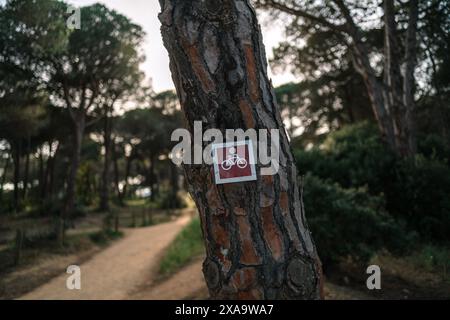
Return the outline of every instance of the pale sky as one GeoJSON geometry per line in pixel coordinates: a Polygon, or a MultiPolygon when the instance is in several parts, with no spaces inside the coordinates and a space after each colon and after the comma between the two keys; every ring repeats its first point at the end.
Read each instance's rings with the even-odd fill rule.
{"type": "MultiPolygon", "coordinates": [[[[146,60],[141,67],[148,77],[152,78],[153,87],[156,92],[174,88],[169,69],[169,60],[166,50],[163,45],[160,33],[160,23],[157,16],[160,10],[159,2],[156,0],[69,0],[67,1],[75,6],[83,6],[98,2],[102,3],[111,8],[128,17],[135,23],[141,25],[146,33],[146,37],[143,48],[146,58],[146,60]]],[[[262,26],[267,55],[270,57],[272,53],[272,49],[283,37],[282,29],[274,23],[270,23],[270,29],[266,26],[262,26]]],[[[295,80],[294,76],[288,73],[274,75],[270,71],[270,76],[275,86],[291,81],[295,80]]]]}

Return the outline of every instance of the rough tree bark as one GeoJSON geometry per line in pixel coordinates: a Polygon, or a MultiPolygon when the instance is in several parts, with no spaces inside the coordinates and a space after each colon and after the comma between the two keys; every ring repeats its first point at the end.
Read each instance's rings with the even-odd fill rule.
{"type": "Polygon", "coordinates": [[[258,176],[258,181],[220,185],[215,185],[211,165],[186,165],[184,169],[189,188],[199,210],[207,255],[203,265],[204,275],[212,298],[221,299],[318,299],[322,297],[321,265],[306,222],[298,187],[296,168],[266,68],[266,60],[261,34],[255,13],[248,0],[191,0],[160,0],[162,10],[160,18],[164,43],[169,53],[172,74],[189,130],[193,132],[194,121],[202,121],[204,129],[216,128],[221,130],[242,128],[269,129],[280,129],[280,170],[275,176],[258,176]]]}
{"type": "Polygon", "coordinates": [[[384,89],[386,108],[392,115],[397,148],[399,149],[400,154],[406,154],[407,144],[406,127],[403,120],[404,120],[405,108],[402,99],[403,94],[402,91],[402,77],[400,71],[400,43],[398,38],[397,27],[395,19],[395,15],[394,0],[386,0],[383,2],[384,12],[384,46],[385,58],[384,67],[384,81],[385,87],[384,89]]]}

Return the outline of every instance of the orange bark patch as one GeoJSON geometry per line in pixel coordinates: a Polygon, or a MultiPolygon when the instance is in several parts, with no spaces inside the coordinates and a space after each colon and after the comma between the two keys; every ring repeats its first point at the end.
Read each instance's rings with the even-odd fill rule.
{"type": "Polygon", "coordinates": [[[255,54],[253,48],[251,44],[244,44],[244,49],[246,61],[246,67],[248,79],[248,85],[251,99],[254,104],[259,103],[259,92],[258,71],[256,64],[255,58],[255,54]]]}
{"type": "Polygon", "coordinates": [[[237,299],[240,300],[259,300],[263,299],[263,294],[261,290],[259,289],[251,289],[253,290],[243,291],[239,291],[237,294],[237,299]]]}
{"type": "Polygon", "coordinates": [[[231,262],[229,258],[228,258],[230,246],[230,240],[228,231],[222,226],[218,217],[214,217],[211,226],[211,235],[216,244],[215,246],[216,250],[215,254],[221,263],[222,268],[225,272],[228,271],[231,266],[231,262]]]}
{"type": "Polygon", "coordinates": [[[269,175],[266,175],[262,177],[262,180],[264,184],[271,185],[273,184],[273,176],[269,175]]]}
{"type": "Polygon", "coordinates": [[[252,108],[251,107],[247,101],[243,99],[244,100],[240,100],[239,105],[243,118],[245,124],[247,128],[254,128],[255,126],[255,120],[253,116],[252,108]]]}
{"type": "Polygon", "coordinates": [[[286,192],[281,192],[279,200],[281,210],[283,214],[283,215],[287,215],[289,212],[289,200],[288,193],[286,192]]]}
{"type": "Polygon", "coordinates": [[[187,43],[187,41],[182,41],[183,49],[184,47],[185,52],[189,58],[194,72],[202,85],[203,89],[207,92],[211,92],[216,88],[210,76],[205,67],[205,63],[204,63],[200,54],[197,46],[187,43]]]}
{"type": "Polygon", "coordinates": [[[244,209],[240,207],[234,207],[234,211],[235,215],[238,215],[243,216],[247,214],[245,210],[246,209],[244,209]]]}
{"type": "Polygon", "coordinates": [[[218,193],[216,185],[211,183],[210,185],[209,183],[209,189],[206,194],[208,205],[212,213],[216,215],[220,215],[225,214],[225,210],[223,206],[222,205],[221,200],[218,193]]]}
{"type": "Polygon", "coordinates": [[[275,260],[279,260],[283,255],[283,245],[279,229],[276,224],[273,215],[273,211],[271,206],[262,209],[261,212],[262,221],[264,233],[264,238],[275,260]]]}
{"type": "Polygon", "coordinates": [[[256,265],[261,263],[260,257],[258,256],[251,237],[251,228],[247,216],[237,216],[237,221],[239,229],[239,233],[241,244],[241,250],[240,263],[248,265],[256,265]]]}
{"type": "Polygon", "coordinates": [[[251,288],[256,282],[257,278],[257,276],[255,268],[243,268],[239,270],[238,270],[234,273],[230,279],[230,284],[238,290],[247,290],[251,288]]]}
{"type": "Polygon", "coordinates": [[[262,176],[262,183],[260,197],[260,207],[267,207],[273,205],[274,201],[274,195],[273,178],[274,177],[270,176],[265,175],[267,176],[262,176]]]}

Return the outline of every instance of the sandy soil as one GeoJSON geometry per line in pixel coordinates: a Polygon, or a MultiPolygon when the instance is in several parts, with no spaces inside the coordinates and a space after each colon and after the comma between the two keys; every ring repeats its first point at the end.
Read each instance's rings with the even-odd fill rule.
{"type": "Polygon", "coordinates": [[[143,286],[129,296],[129,299],[136,300],[169,300],[198,299],[208,299],[208,291],[202,273],[202,264],[203,258],[199,258],[194,261],[179,271],[169,278],[152,285],[148,280],[147,285],[143,286]]]}
{"type": "Polygon", "coordinates": [[[0,300],[5,299],[13,299],[21,296],[48,282],[49,280],[65,272],[67,266],[74,264],[79,265],[88,260],[103,249],[99,246],[95,246],[77,253],[64,255],[54,254],[40,254],[33,264],[28,265],[18,268],[14,271],[5,275],[2,275],[0,279],[0,300]]]}
{"type": "Polygon", "coordinates": [[[125,237],[98,254],[88,261],[80,265],[81,271],[81,290],[67,290],[66,285],[66,280],[69,275],[64,273],[44,285],[21,297],[20,299],[80,299],[84,300],[95,299],[109,299],[118,300],[127,298],[143,283],[151,282],[154,277],[159,258],[165,248],[170,244],[182,227],[188,223],[189,217],[185,216],[175,221],[145,228],[131,229],[126,230],[125,237]]]}

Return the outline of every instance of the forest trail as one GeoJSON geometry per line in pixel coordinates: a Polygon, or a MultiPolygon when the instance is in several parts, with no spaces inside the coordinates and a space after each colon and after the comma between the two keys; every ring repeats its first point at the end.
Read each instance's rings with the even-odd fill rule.
{"type": "Polygon", "coordinates": [[[202,263],[205,257],[197,257],[189,264],[165,280],[154,284],[149,281],[138,290],[128,297],[128,299],[135,300],[199,300],[208,299],[209,295],[203,275],[202,270],[202,263]]]}
{"type": "Polygon", "coordinates": [[[35,300],[55,299],[60,300],[78,299],[83,300],[97,299],[102,300],[117,300],[126,299],[143,283],[151,282],[155,278],[160,257],[165,249],[182,229],[190,220],[190,216],[183,216],[175,221],[150,227],[125,230],[125,237],[96,255],[81,265],[81,290],[67,290],[66,285],[66,280],[69,274],[64,273],[18,299],[35,300]]]}

